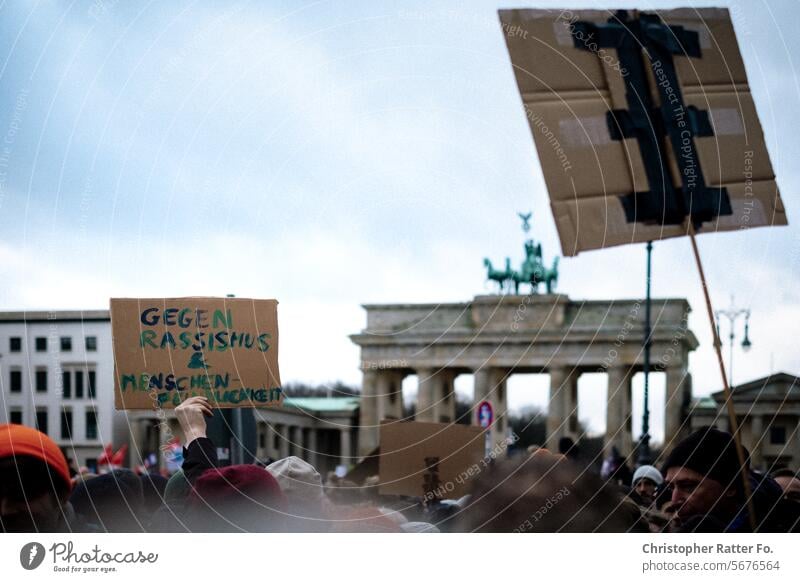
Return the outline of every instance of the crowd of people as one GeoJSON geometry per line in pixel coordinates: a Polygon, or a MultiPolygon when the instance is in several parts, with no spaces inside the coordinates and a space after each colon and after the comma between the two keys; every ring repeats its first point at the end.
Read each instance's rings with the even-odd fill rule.
{"type": "Polygon", "coordinates": [[[0,526],[7,532],[459,532],[800,532],[800,478],[789,469],[763,475],[740,463],[732,435],[714,428],[701,429],[675,445],[660,468],[644,464],[631,473],[616,468],[598,475],[575,462],[571,455],[537,449],[512,459],[495,460],[472,481],[470,493],[459,499],[433,499],[380,495],[377,475],[358,483],[332,477],[325,481],[314,467],[294,455],[268,464],[219,466],[215,445],[206,435],[206,418],[213,412],[208,400],[195,396],[175,408],[185,438],[183,468],[169,478],[119,469],[99,475],[72,474],[61,449],[43,433],[23,425],[0,425],[0,526]]]}

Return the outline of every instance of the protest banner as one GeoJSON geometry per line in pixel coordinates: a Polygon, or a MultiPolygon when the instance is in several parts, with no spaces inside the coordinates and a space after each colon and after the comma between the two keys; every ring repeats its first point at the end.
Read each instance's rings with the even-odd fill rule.
{"type": "Polygon", "coordinates": [[[535,142],[564,256],[594,249],[688,235],[684,217],[690,214],[697,234],[788,224],[729,12],[722,8],[658,10],[639,26],[640,11],[630,11],[625,22],[612,10],[500,10],[499,15],[524,110],[535,142]],[[615,38],[630,28],[638,35],[630,54],[620,49],[624,42],[615,38]],[[665,33],[649,42],[646,33],[659,26],[665,33]],[[644,66],[635,66],[642,51],[650,55],[644,66]]]}
{"type": "Polygon", "coordinates": [[[110,299],[115,367],[115,408],[120,409],[173,408],[189,397],[202,396],[209,398],[213,406],[222,408],[279,406],[283,398],[278,363],[277,300],[233,298],[188,297],[151,299],[110,299]]]}
{"type": "Polygon", "coordinates": [[[484,457],[484,430],[475,426],[441,423],[384,421],[380,427],[379,488],[380,494],[416,496],[431,501],[435,499],[456,499],[467,493],[469,479],[477,475],[481,470],[484,457]]]}

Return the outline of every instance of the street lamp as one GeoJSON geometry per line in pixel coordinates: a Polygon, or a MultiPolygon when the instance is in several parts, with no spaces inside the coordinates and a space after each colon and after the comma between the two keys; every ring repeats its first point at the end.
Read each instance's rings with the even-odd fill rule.
{"type": "Polygon", "coordinates": [[[649,444],[650,439],[649,428],[649,419],[650,415],[649,404],[649,386],[650,356],[652,341],[651,337],[652,333],[650,316],[651,308],[651,276],[652,254],[652,241],[648,241],[646,246],[647,258],[645,317],[644,344],[644,364],[643,368],[644,378],[644,399],[642,425],[642,431],[638,448],[637,466],[647,465],[652,462],[649,444]]]}
{"type": "Polygon", "coordinates": [[[745,353],[749,351],[752,346],[749,336],[749,321],[751,313],[749,309],[737,309],[734,304],[734,298],[732,294],[731,299],[731,304],[729,308],[715,311],[717,338],[721,343],[720,318],[725,317],[729,323],[729,364],[728,379],[730,387],[734,387],[733,376],[733,359],[735,335],[735,322],[739,317],[744,316],[744,338],[741,344],[742,349],[745,353]]]}

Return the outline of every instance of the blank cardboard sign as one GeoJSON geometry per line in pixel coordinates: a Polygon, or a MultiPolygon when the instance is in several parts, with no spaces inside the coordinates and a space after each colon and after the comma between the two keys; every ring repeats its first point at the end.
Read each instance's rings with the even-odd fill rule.
{"type": "MultiPolygon", "coordinates": [[[[628,110],[625,77],[629,72],[622,66],[615,48],[597,48],[593,38],[583,35],[575,22],[608,23],[614,10],[500,10],[499,15],[518,88],[538,152],[564,256],[573,256],[580,251],[687,235],[687,224],[662,224],[657,221],[630,220],[620,200],[626,195],[650,190],[637,139],[612,136],[607,114],[612,110],[628,110]]],[[[665,10],[656,12],[666,24],[697,32],[701,58],[675,53],[673,62],[685,105],[707,112],[713,134],[694,138],[694,145],[707,187],[726,187],[733,214],[723,214],[699,225],[698,232],[703,233],[788,224],[733,27],[727,8],[665,10]]],[[[667,161],[663,170],[676,187],[681,187],[681,176],[672,145],[666,138],[658,145],[667,161]]],[[[656,73],[648,69],[650,97],[657,106],[660,102],[656,73]]]]}
{"type": "Polygon", "coordinates": [[[436,499],[455,499],[466,494],[470,479],[478,474],[482,467],[485,448],[484,430],[479,427],[456,424],[438,423],[383,421],[380,426],[379,489],[381,494],[406,495],[424,498],[429,501],[436,499]]]}
{"type": "Polygon", "coordinates": [[[278,336],[277,301],[236,298],[186,297],[181,298],[137,299],[110,299],[110,305],[115,365],[115,405],[117,409],[139,409],[172,408],[191,396],[206,396],[214,406],[222,408],[279,406],[283,400],[278,363],[278,336]]]}

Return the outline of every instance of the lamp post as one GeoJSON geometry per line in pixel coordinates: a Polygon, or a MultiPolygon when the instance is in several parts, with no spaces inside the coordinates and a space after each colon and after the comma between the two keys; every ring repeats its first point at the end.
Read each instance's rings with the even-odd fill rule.
{"type": "Polygon", "coordinates": [[[644,400],[642,424],[642,431],[638,448],[638,456],[637,463],[639,466],[651,464],[649,443],[650,439],[649,428],[649,418],[650,414],[649,405],[649,380],[650,364],[651,338],[652,333],[650,316],[651,306],[651,271],[652,241],[648,241],[646,246],[647,258],[646,294],[645,309],[644,352],[644,363],[643,367],[644,381],[644,400]]]}
{"type": "Polygon", "coordinates": [[[734,298],[732,294],[731,299],[731,304],[729,308],[715,311],[715,315],[717,332],[717,337],[721,339],[721,333],[720,320],[722,316],[727,319],[729,323],[729,372],[728,370],[729,386],[734,387],[733,376],[733,361],[735,334],[735,323],[738,318],[744,316],[744,338],[741,345],[744,352],[748,352],[752,344],[749,338],[749,321],[751,313],[749,309],[737,309],[734,304],[734,298]]]}

